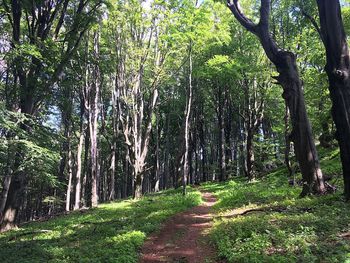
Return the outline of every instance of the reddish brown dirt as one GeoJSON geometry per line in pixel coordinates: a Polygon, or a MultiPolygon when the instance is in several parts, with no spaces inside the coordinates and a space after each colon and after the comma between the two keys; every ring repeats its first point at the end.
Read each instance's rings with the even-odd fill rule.
{"type": "Polygon", "coordinates": [[[202,204],[184,212],[177,214],[166,221],[160,231],[150,236],[146,241],[141,251],[141,255],[139,263],[164,262],[191,263],[197,263],[218,262],[215,258],[215,250],[208,243],[205,232],[211,226],[213,217],[210,213],[210,208],[217,201],[212,194],[206,192],[201,194],[204,201],[202,204]]]}

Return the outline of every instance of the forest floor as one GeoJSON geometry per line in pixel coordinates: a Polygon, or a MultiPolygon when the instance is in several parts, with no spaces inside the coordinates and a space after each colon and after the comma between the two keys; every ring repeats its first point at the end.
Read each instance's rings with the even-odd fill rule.
{"type": "Polygon", "coordinates": [[[211,207],[216,203],[216,198],[210,192],[202,192],[203,203],[186,211],[178,214],[166,221],[161,230],[151,235],[145,243],[141,251],[140,263],[172,262],[185,263],[194,262],[201,263],[218,262],[214,248],[209,243],[207,234],[212,225],[213,220],[213,216],[211,213],[211,207]]]}
{"type": "Polygon", "coordinates": [[[73,213],[43,222],[34,222],[23,225],[19,229],[0,234],[0,263],[12,262],[31,263],[48,262],[52,263],[91,262],[135,263],[140,262],[172,262],[176,263],[199,262],[251,262],[350,262],[350,204],[344,201],[339,156],[339,150],[319,151],[323,173],[329,178],[329,183],[339,188],[335,194],[299,198],[301,185],[291,186],[288,181],[287,170],[282,167],[260,176],[253,182],[248,182],[244,176],[232,177],[229,181],[221,183],[213,182],[203,184],[198,188],[188,188],[188,194],[184,197],[181,193],[181,189],[164,191],[160,193],[147,195],[139,200],[125,200],[101,205],[95,209],[73,213]]]}
{"type": "Polygon", "coordinates": [[[188,187],[188,194],[184,197],[180,189],[163,191],[159,193],[147,195],[138,200],[129,199],[100,205],[95,209],[74,212],[54,218],[44,222],[32,222],[21,226],[17,229],[0,234],[0,263],[6,263],[18,262],[23,263],[70,263],[74,262],[85,263],[134,263],[138,261],[140,249],[148,235],[160,229],[164,221],[174,215],[187,210],[201,203],[201,195],[199,191],[188,187]]]}
{"type": "MultiPolygon", "coordinates": [[[[229,181],[222,183],[211,182],[202,185],[200,190],[212,192],[217,199],[216,203],[213,207],[214,223],[208,234],[211,241],[217,249],[218,257],[223,258],[228,262],[277,262],[311,262],[350,263],[350,204],[344,201],[339,149],[319,149],[322,170],[328,179],[329,183],[337,187],[336,193],[319,196],[308,196],[300,199],[299,195],[302,189],[301,185],[290,185],[288,179],[288,172],[283,166],[264,175],[260,175],[254,182],[248,182],[244,176],[234,177],[229,181]]],[[[297,173],[297,179],[300,180],[300,173],[297,173]]]]}

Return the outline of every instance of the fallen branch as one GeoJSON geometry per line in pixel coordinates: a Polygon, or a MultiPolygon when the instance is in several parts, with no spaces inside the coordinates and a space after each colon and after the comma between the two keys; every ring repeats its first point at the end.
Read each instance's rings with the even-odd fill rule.
{"type": "Polygon", "coordinates": [[[269,213],[275,212],[279,213],[288,212],[309,212],[313,209],[309,208],[304,208],[293,210],[286,207],[263,207],[261,208],[246,209],[240,213],[233,213],[225,215],[219,216],[217,217],[222,218],[234,218],[240,216],[244,216],[251,213],[260,212],[271,212],[269,213]]]}
{"type": "Polygon", "coordinates": [[[20,233],[9,238],[9,241],[12,241],[17,239],[18,238],[29,235],[33,235],[37,234],[44,233],[52,232],[52,230],[34,230],[36,231],[32,231],[20,233]]]}

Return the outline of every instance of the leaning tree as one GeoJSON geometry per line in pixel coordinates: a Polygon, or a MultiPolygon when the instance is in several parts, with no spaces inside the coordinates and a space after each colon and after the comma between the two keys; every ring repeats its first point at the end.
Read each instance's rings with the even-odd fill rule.
{"type": "Polygon", "coordinates": [[[232,13],[242,26],[250,32],[257,36],[268,58],[275,66],[280,75],[273,77],[282,86],[283,90],[282,96],[289,108],[292,125],[292,130],[289,136],[295,147],[295,153],[298,160],[304,183],[303,190],[301,196],[312,194],[321,194],[326,192],[326,189],[322,172],[320,166],[316,149],[312,134],[311,126],[307,115],[303,91],[303,83],[300,78],[296,62],[296,55],[289,51],[280,48],[272,37],[269,27],[269,22],[271,6],[270,0],[261,0],[260,15],[259,22],[256,24],[243,13],[238,0],[229,0],[227,4],[232,13]]]}

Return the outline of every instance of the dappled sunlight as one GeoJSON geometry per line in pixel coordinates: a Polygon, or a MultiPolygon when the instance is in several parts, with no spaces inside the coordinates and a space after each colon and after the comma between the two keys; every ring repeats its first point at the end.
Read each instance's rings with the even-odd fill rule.
{"type": "Polygon", "coordinates": [[[96,209],[74,212],[43,222],[35,222],[24,225],[21,229],[5,233],[0,235],[0,244],[2,252],[0,256],[0,262],[15,262],[17,258],[22,258],[22,262],[74,262],[78,257],[81,262],[136,262],[138,257],[137,251],[142,244],[147,234],[157,229],[167,217],[200,203],[200,193],[188,188],[188,195],[183,197],[180,190],[176,191],[172,190],[161,194],[151,195],[136,201],[125,200],[102,205],[96,209]]]}
{"type": "Polygon", "coordinates": [[[349,204],[342,201],[341,193],[322,196],[311,196],[303,198],[298,198],[299,188],[288,185],[281,170],[253,184],[239,183],[230,188],[224,183],[225,188],[218,188],[217,192],[218,202],[214,207],[217,213],[214,225],[209,234],[218,248],[219,254],[230,262],[316,262],[320,259],[324,259],[324,262],[344,262],[349,258],[348,251],[350,251],[350,236],[348,231],[350,219],[349,204]]]}

